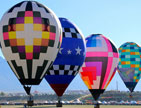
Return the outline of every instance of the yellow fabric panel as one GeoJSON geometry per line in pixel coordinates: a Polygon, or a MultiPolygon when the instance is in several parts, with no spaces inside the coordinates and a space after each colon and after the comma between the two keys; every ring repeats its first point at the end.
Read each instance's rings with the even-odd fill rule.
{"type": "Polygon", "coordinates": [[[28,45],[25,47],[26,53],[30,53],[33,52],[33,46],[29,45],[28,45]]]}
{"type": "Polygon", "coordinates": [[[127,49],[126,52],[130,52],[130,49],[127,49]]]}
{"type": "Polygon", "coordinates": [[[9,39],[16,39],[16,32],[9,32],[9,39]]]}
{"type": "Polygon", "coordinates": [[[139,68],[139,64],[137,64],[134,66],[139,68]]]}
{"type": "Polygon", "coordinates": [[[33,30],[36,31],[42,31],[42,24],[34,24],[33,26],[33,30]]]}
{"type": "Polygon", "coordinates": [[[17,39],[17,44],[18,46],[22,46],[25,45],[25,41],[24,38],[19,38],[21,39],[17,39]]]}
{"type": "Polygon", "coordinates": [[[126,64],[130,64],[130,61],[127,61],[126,64]]]}
{"type": "Polygon", "coordinates": [[[136,55],[140,55],[140,53],[139,52],[135,52],[136,55]]]}
{"type": "Polygon", "coordinates": [[[31,23],[29,24],[33,24],[33,17],[25,17],[24,22],[26,24],[31,23]]]}
{"type": "Polygon", "coordinates": [[[82,77],[82,78],[84,82],[88,88],[88,89],[92,89],[91,84],[88,77],[82,77]]]}
{"type": "Polygon", "coordinates": [[[16,24],[16,31],[24,31],[24,24],[16,24]]]}
{"type": "Polygon", "coordinates": [[[89,88],[87,89],[91,89],[91,88],[88,82],[86,81],[84,81],[85,85],[89,88]]]}
{"type": "Polygon", "coordinates": [[[50,35],[49,36],[49,32],[42,32],[42,38],[45,39],[49,39],[50,35]]]}
{"type": "Polygon", "coordinates": [[[34,38],[33,44],[36,45],[41,46],[41,39],[39,38],[34,38]]]}

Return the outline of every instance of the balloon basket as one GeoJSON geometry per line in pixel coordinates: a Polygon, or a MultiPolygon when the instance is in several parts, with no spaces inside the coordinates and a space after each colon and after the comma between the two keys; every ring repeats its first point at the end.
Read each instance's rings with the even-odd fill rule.
{"type": "Polygon", "coordinates": [[[32,107],[34,104],[33,98],[30,94],[29,96],[29,100],[27,100],[27,106],[32,107]]]}
{"type": "Polygon", "coordinates": [[[27,105],[29,106],[33,106],[34,105],[34,101],[33,100],[31,101],[27,101],[27,105]]]}
{"type": "Polygon", "coordinates": [[[129,95],[129,98],[133,98],[133,96],[131,92],[129,95]]]}
{"type": "Polygon", "coordinates": [[[129,98],[133,98],[133,96],[131,95],[129,95],[129,98]]]}
{"type": "Polygon", "coordinates": [[[100,108],[99,102],[98,104],[97,102],[94,106],[94,108],[100,108]]]}
{"type": "Polygon", "coordinates": [[[56,107],[62,107],[62,103],[60,103],[62,102],[58,103],[57,102],[56,107]]]}

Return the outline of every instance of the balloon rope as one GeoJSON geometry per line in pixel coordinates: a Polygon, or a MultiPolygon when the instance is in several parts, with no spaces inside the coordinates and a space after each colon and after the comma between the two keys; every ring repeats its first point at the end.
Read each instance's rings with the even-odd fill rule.
{"type": "Polygon", "coordinates": [[[62,97],[58,96],[58,103],[61,103],[61,98],[62,97]]]}

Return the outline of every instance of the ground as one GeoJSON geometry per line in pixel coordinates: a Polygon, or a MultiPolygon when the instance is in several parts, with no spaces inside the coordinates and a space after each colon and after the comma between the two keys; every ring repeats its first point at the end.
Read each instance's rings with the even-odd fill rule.
{"type": "MultiPolygon", "coordinates": [[[[103,105],[99,107],[102,108],[141,108],[141,106],[130,106],[116,105],[117,106],[111,105],[104,105],[106,106],[103,105]]],[[[94,106],[92,105],[65,105],[61,108],[94,108],[94,106]]],[[[0,108],[25,108],[22,106],[1,106],[0,108]]],[[[34,108],[57,108],[54,106],[37,106],[35,107],[31,107],[34,108]]]]}

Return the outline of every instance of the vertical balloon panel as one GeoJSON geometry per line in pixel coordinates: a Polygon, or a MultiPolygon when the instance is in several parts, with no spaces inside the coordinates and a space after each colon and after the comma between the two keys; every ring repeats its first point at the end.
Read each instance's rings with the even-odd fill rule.
{"type": "Polygon", "coordinates": [[[86,38],[86,58],[84,63],[80,71],[80,75],[82,79],[87,86],[90,91],[92,94],[95,100],[97,100],[100,94],[104,92],[104,91],[107,87],[111,81],[116,71],[116,67],[118,63],[118,53],[116,48],[112,43],[112,42],[102,35],[100,34],[93,34],[95,35],[90,35],[90,36],[86,38]]]}
{"type": "Polygon", "coordinates": [[[52,64],[55,59],[61,44],[60,45],[61,39],[62,29],[59,21],[55,14],[52,11],[41,4],[37,2],[33,1],[24,1],[22,2],[17,4],[7,11],[3,16],[0,23],[0,32],[1,36],[0,38],[2,47],[2,51],[6,59],[17,77],[23,85],[36,85],[40,83],[45,74],[48,67],[52,64]]]}

